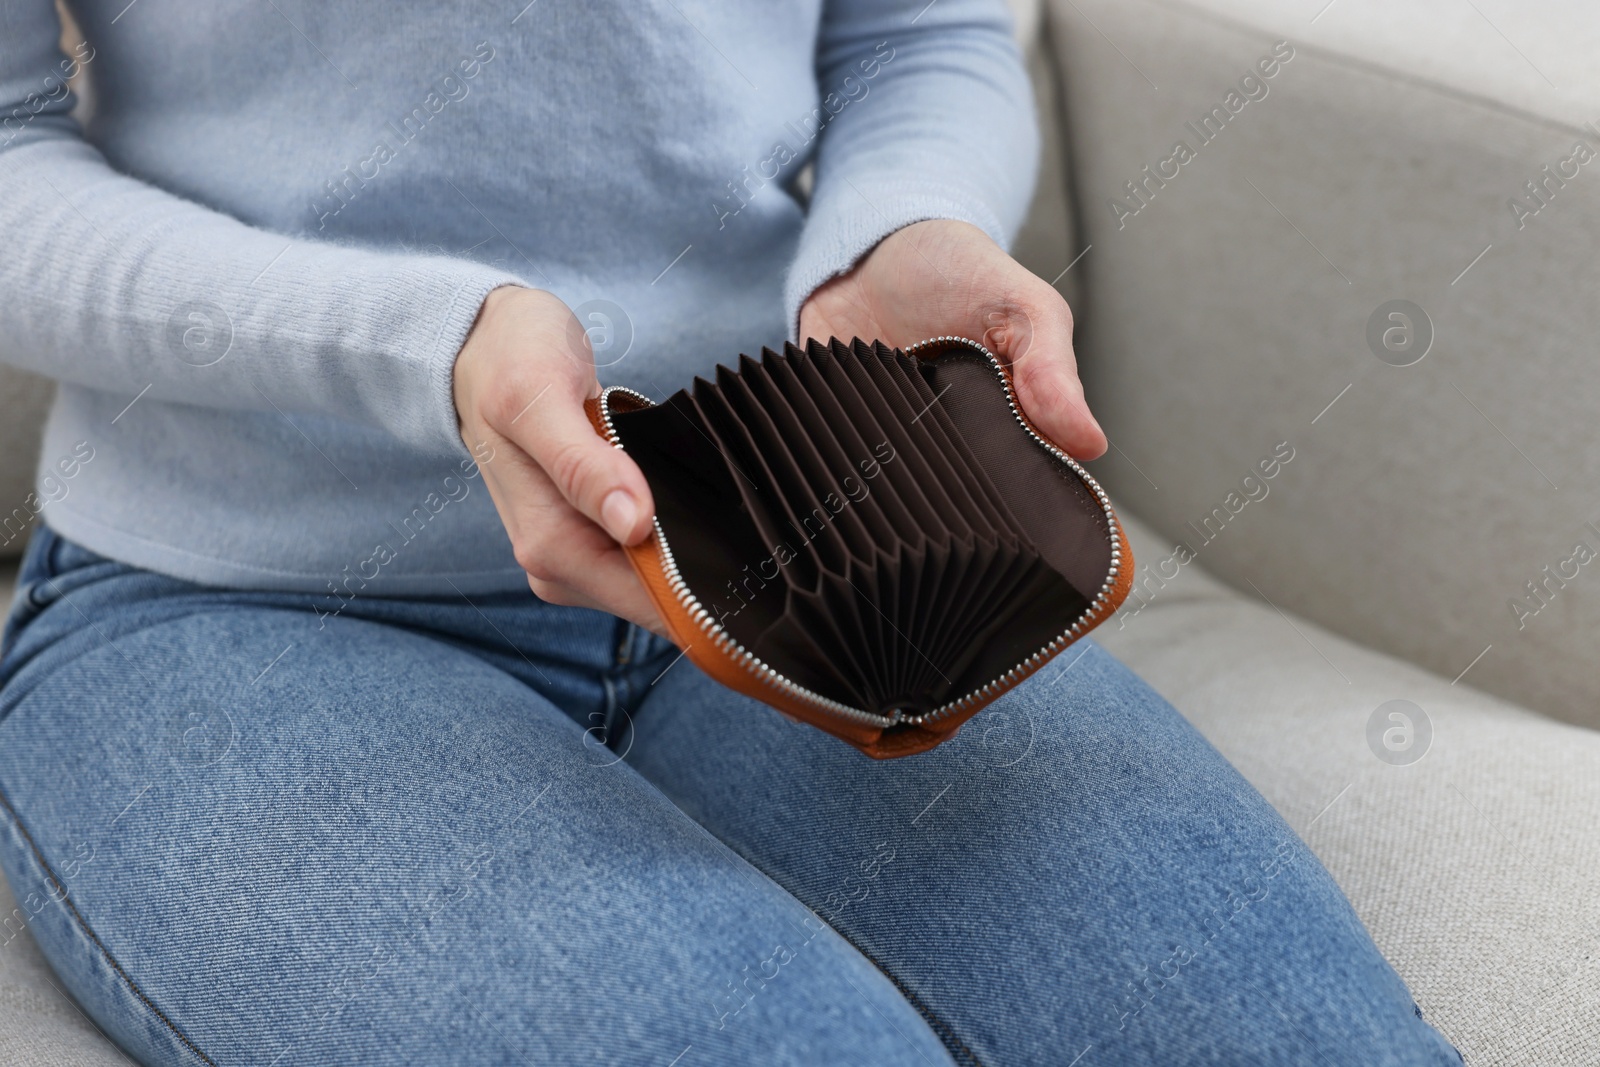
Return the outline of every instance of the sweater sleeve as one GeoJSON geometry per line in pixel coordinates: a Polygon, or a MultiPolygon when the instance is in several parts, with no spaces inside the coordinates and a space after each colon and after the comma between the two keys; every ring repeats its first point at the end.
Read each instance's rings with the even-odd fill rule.
{"type": "Polygon", "coordinates": [[[507,272],[449,256],[390,253],[271,233],[118,172],[80,135],[66,78],[94,60],[89,44],[70,57],[59,49],[60,21],[50,0],[9,0],[0,7],[0,257],[0,360],[63,381],[115,392],[214,407],[315,413],[366,423],[438,454],[462,454],[452,396],[452,363],[488,291],[502,284],[522,284],[507,272]]]}
{"type": "Polygon", "coordinates": [[[784,291],[790,331],[797,331],[800,308],[813,291],[830,278],[847,271],[885,236],[918,220],[949,219],[971,222],[1006,247],[1024,218],[1034,184],[1039,150],[1032,95],[1005,3],[994,0],[827,0],[819,33],[816,65],[823,127],[815,160],[815,182],[807,221],[784,291]]]}

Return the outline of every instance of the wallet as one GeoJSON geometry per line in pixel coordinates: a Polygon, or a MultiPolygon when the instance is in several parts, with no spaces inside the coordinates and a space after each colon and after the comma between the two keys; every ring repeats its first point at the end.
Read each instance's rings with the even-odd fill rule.
{"type": "Polygon", "coordinates": [[[587,404],[595,431],[629,455],[641,469],[655,498],[656,514],[650,537],[626,551],[674,641],[689,659],[718,682],[837,737],[876,759],[904,756],[932,748],[1115,611],[1132,587],[1133,561],[1108,496],[1082,467],[1038,430],[1018,405],[1008,366],[974,340],[941,336],[904,348],[836,340],[746,357],[658,403],[625,387],[609,387],[587,404]]]}

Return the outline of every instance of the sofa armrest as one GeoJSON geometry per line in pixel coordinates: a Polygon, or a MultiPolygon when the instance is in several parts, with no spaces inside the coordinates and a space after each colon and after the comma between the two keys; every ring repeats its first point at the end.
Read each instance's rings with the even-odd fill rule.
{"type": "Polygon", "coordinates": [[[1096,468],[1114,494],[1235,587],[1374,647],[1574,722],[1600,726],[1600,673],[1592,669],[1600,606],[1600,522],[1600,452],[1592,429],[1600,393],[1594,382],[1593,295],[1600,280],[1600,128],[1576,120],[1600,114],[1600,76],[1557,39],[1600,40],[1600,9],[1565,1],[1498,30],[1469,4],[1419,21],[1389,5],[1302,6],[1292,18],[1264,0],[1052,0],[1049,7],[1072,135],[1073,180],[1089,252],[1081,264],[1088,295],[1081,348],[1089,398],[1116,447],[1096,468]],[[1422,307],[1409,352],[1383,348],[1391,300],[1422,307]],[[1258,467],[1281,447],[1295,457],[1268,481],[1258,467]],[[1384,37],[1399,18],[1412,38],[1384,37]]]}

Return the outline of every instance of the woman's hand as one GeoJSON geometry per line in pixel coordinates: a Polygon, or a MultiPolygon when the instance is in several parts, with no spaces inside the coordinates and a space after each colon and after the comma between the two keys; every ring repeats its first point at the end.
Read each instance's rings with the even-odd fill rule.
{"type": "Polygon", "coordinates": [[[1011,366],[1014,383],[1022,408],[1043,433],[1077,459],[1094,459],[1106,451],[1107,439],[1086,405],[1072,349],[1072,316],[1065,301],[1052,286],[1023,268],[979,229],[962,222],[931,220],[910,225],[886,237],[849,273],[830,280],[812,295],[800,312],[801,337],[879,340],[899,348],[934,336],[953,335],[978,340],[1011,366]]]}
{"type": "MultiPolygon", "coordinates": [[[[659,617],[619,546],[636,544],[648,535],[655,505],[637,464],[595,434],[581,405],[599,390],[587,337],[568,308],[549,292],[506,286],[490,293],[454,365],[454,393],[462,436],[470,449],[488,443],[495,459],[482,467],[486,483],[533,591],[547,602],[599,608],[663,633],[659,617]]],[[[1041,430],[1077,458],[1091,459],[1105,452],[1106,438],[1085,404],[1071,347],[1072,315],[1055,289],[1021,267],[979,230],[964,223],[937,220],[913,224],[887,237],[852,271],[823,285],[801,309],[801,336],[879,339],[899,347],[946,333],[978,339],[1011,365],[1020,403],[1041,430]]]]}
{"type": "Polygon", "coordinates": [[[596,434],[583,408],[584,400],[600,392],[588,338],[572,313],[557,297],[543,291],[510,286],[491,291],[454,365],[454,397],[463,440],[476,452],[487,442],[494,459],[481,467],[485,482],[534,593],[549,603],[599,608],[663,634],[661,621],[620,546],[640,543],[649,534],[654,508],[650,490],[636,463],[596,434]]]}

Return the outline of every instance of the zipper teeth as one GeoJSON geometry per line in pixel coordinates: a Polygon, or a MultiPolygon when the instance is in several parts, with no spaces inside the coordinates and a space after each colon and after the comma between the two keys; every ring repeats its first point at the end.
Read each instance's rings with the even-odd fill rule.
{"type": "MultiPolygon", "coordinates": [[[[850,720],[885,728],[902,723],[917,725],[930,723],[989,699],[1087,632],[1086,622],[1109,604],[1110,595],[1122,568],[1122,545],[1109,498],[1095,479],[1074,459],[1037,434],[1022,415],[1008,377],[997,357],[980,343],[963,337],[939,336],[916,343],[901,351],[908,356],[933,345],[954,343],[966,346],[988,358],[1003,387],[1012,415],[1033,440],[1068,465],[1092,493],[1106,517],[1111,549],[1111,567],[1096,596],[1067,630],[997,678],[974,691],[919,716],[907,716],[898,711],[888,716],[878,715],[829,699],[791,681],[739,644],[711,615],[686,585],[658,518],[652,520],[670,588],[696,624],[719,650],[731,651],[742,664],[767,684],[801,700],[850,720]]],[[[610,396],[621,391],[648,406],[656,405],[648,396],[619,385],[603,390],[599,407],[609,441],[620,450],[622,446],[611,419],[610,396]]]]}
{"type": "MultiPolygon", "coordinates": [[[[745,667],[770,686],[841,717],[854,721],[886,728],[904,720],[898,712],[891,716],[876,715],[827,698],[793,682],[739,644],[714,618],[687,586],[658,517],[652,520],[655,533],[664,561],[664,568],[669,585],[694,622],[719,650],[731,651],[745,667]]],[[[652,407],[655,403],[649,397],[626,387],[615,386],[604,389],[600,399],[600,410],[609,441],[618,449],[622,447],[612,421],[610,399],[613,393],[622,392],[652,407]]]]}
{"type": "Polygon", "coordinates": [[[921,724],[935,721],[948,714],[962,710],[1015,682],[1019,677],[1029,672],[1088,632],[1087,621],[1106,607],[1121,570],[1123,557],[1121,539],[1108,496],[1093,477],[1074,459],[1038,434],[1023,416],[1009,378],[998,358],[983,345],[968,338],[942,335],[919,342],[903,350],[908,356],[930,346],[945,343],[962,344],[982,354],[988,359],[1004,390],[1013,417],[1035,442],[1068,465],[1094,496],[1105,516],[1111,551],[1110,567],[1100,589],[1084,611],[1066,631],[999,677],[977,690],[911,721],[921,724]]]}

